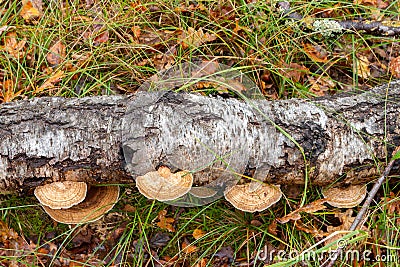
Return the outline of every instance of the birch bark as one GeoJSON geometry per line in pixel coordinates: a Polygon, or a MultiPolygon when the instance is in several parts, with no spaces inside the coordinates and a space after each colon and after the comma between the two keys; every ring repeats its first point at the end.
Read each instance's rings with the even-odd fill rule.
{"type": "MultiPolygon", "coordinates": [[[[396,81],[388,85],[384,85],[365,92],[341,94],[331,97],[311,100],[297,99],[278,101],[264,101],[256,100],[249,102],[232,99],[214,98],[191,94],[181,94],[170,92],[141,92],[131,96],[105,96],[76,99],[52,98],[39,98],[0,105],[0,192],[20,192],[49,181],[73,180],[91,183],[132,183],[136,176],[153,170],[161,165],[167,165],[174,170],[183,169],[195,171],[195,185],[205,184],[217,178],[228,179],[235,173],[250,175],[261,180],[278,184],[304,184],[305,164],[308,164],[311,184],[326,185],[334,182],[345,183],[361,183],[374,179],[379,171],[379,167],[400,143],[400,82],[396,81]],[[299,146],[304,152],[305,162],[299,146]]],[[[393,166],[393,174],[400,174],[400,165],[393,166]]]]}

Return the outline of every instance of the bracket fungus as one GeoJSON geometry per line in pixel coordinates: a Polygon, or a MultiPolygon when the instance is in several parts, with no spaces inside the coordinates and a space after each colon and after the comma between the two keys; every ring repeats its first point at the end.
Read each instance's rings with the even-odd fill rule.
{"type": "Polygon", "coordinates": [[[192,186],[193,182],[193,176],[190,172],[186,171],[180,171],[176,173],[171,173],[170,169],[166,166],[162,166],[156,171],[150,172],[142,176],[138,176],[136,179],[136,185],[140,193],[150,199],[155,199],[159,201],[169,201],[174,200],[184,195],[189,192],[192,186]]]}
{"type": "Polygon", "coordinates": [[[323,196],[327,199],[327,203],[334,207],[341,208],[352,208],[360,204],[365,198],[367,193],[367,189],[366,185],[352,185],[345,188],[335,187],[331,187],[326,189],[322,191],[323,196]]]}
{"type": "Polygon", "coordinates": [[[35,187],[34,194],[41,204],[48,207],[52,209],[66,209],[78,204],[84,200],[87,192],[87,184],[84,182],[79,182],[66,181],[62,182],[55,182],[41,186],[35,187]]]}
{"type": "Polygon", "coordinates": [[[76,182],[66,181],[64,182],[57,182],[37,187],[34,192],[35,195],[41,204],[46,213],[53,219],[58,222],[68,224],[74,224],[91,222],[98,219],[112,208],[117,201],[119,196],[119,186],[96,186],[90,187],[87,191],[87,184],[83,182],[76,182]]]}
{"type": "Polygon", "coordinates": [[[229,190],[225,192],[225,198],[236,208],[243,211],[250,212],[262,211],[266,209],[274,204],[280,200],[282,193],[279,185],[271,185],[256,181],[250,183],[239,185],[235,185],[229,190]]]}

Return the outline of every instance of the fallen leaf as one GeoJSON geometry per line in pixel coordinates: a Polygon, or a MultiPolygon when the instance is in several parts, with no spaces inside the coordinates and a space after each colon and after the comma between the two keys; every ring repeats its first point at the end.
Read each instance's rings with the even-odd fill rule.
{"type": "Polygon", "coordinates": [[[41,17],[43,13],[43,5],[41,1],[42,0],[22,0],[22,8],[20,14],[23,18],[27,21],[41,17]]]}
{"type": "Polygon", "coordinates": [[[378,0],[354,0],[354,3],[359,5],[370,6],[372,6],[381,9],[387,8],[389,5],[390,4],[386,1],[378,0]]]}
{"type": "Polygon", "coordinates": [[[93,43],[94,45],[98,45],[102,43],[106,43],[109,39],[109,33],[107,30],[103,32],[98,35],[94,38],[93,43]]]}
{"type": "Polygon", "coordinates": [[[14,240],[18,238],[18,234],[11,228],[9,228],[7,224],[0,220],[0,242],[4,243],[5,242],[8,240],[14,240]]]}
{"type": "Polygon", "coordinates": [[[193,236],[196,240],[202,237],[207,233],[200,229],[195,229],[193,232],[192,236],[193,234],[193,236]]]}
{"type": "Polygon", "coordinates": [[[290,221],[296,221],[301,219],[301,215],[296,211],[292,212],[281,218],[277,218],[277,221],[282,224],[284,224],[290,221]]]}
{"type": "Polygon", "coordinates": [[[131,2],[130,5],[135,11],[141,12],[145,13],[144,12],[148,11],[148,7],[147,9],[146,5],[144,5],[139,1],[135,2],[137,1],[133,2],[131,2]]]}
{"type": "Polygon", "coordinates": [[[252,30],[250,28],[242,26],[239,23],[239,19],[236,19],[235,24],[235,28],[233,30],[234,33],[237,34],[241,31],[252,32],[252,30]]]}
{"type": "Polygon", "coordinates": [[[322,76],[317,77],[311,76],[308,77],[308,82],[311,84],[309,88],[309,91],[314,94],[318,96],[323,96],[328,92],[332,90],[336,85],[336,84],[331,78],[322,76]]]}
{"type": "Polygon", "coordinates": [[[309,213],[313,213],[322,210],[326,208],[326,206],[322,205],[327,201],[324,199],[319,199],[315,201],[314,201],[311,203],[306,205],[299,209],[299,211],[309,213]]]}
{"type": "Polygon", "coordinates": [[[64,76],[64,71],[60,70],[59,70],[52,74],[52,76],[47,79],[46,80],[42,85],[35,90],[33,94],[37,94],[45,90],[49,89],[54,88],[56,83],[60,82],[61,80],[64,76]]]}
{"type": "Polygon", "coordinates": [[[2,88],[2,90],[0,90],[0,99],[4,102],[9,102],[13,100],[17,97],[23,93],[23,89],[19,90],[20,91],[15,92],[15,85],[13,80],[5,80],[4,82],[0,82],[0,88],[2,88]]]}
{"type": "Polygon", "coordinates": [[[191,254],[197,251],[198,249],[197,247],[189,243],[189,241],[185,239],[182,243],[182,251],[186,254],[191,254]]]}
{"type": "Polygon", "coordinates": [[[217,38],[214,34],[204,33],[203,29],[201,27],[197,30],[191,27],[189,27],[187,31],[182,31],[181,35],[178,38],[179,42],[181,45],[183,49],[185,49],[189,47],[197,47],[208,42],[210,42],[216,40],[217,38]]]}
{"type": "Polygon", "coordinates": [[[311,234],[315,236],[321,237],[326,235],[325,233],[320,230],[314,228],[310,228],[305,225],[300,221],[302,220],[297,220],[299,221],[295,221],[295,225],[296,229],[304,232],[307,233],[311,234]]]}
{"type": "Polygon", "coordinates": [[[68,266],[71,267],[79,267],[86,266],[86,264],[81,262],[75,261],[73,261],[71,260],[68,266]]]}
{"type": "Polygon", "coordinates": [[[377,0],[354,0],[354,3],[359,5],[374,6],[377,4],[377,0]]]}
{"type": "Polygon", "coordinates": [[[263,223],[261,221],[254,219],[252,220],[251,220],[250,224],[254,226],[258,227],[262,226],[263,223]]]}
{"type": "Polygon", "coordinates": [[[92,53],[88,52],[89,53],[81,54],[76,54],[76,53],[71,55],[71,58],[77,61],[76,62],[74,65],[78,68],[83,68],[89,63],[92,58],[92,53]]]}
{"type": "Polygon", "coordinates": [[[150,61],[151,61],[151,63],[155,68],[158,71],[170,68],[175,62],[175,56],[166,54],[167,53],[162,53],[164,54],[157,54],[152,57],[150,61]]]}
{"type": "Polygon", "coordinates": [[[17,41],[17,34],[14,32],[10,32],[5,35],[4,42],[4,50],[12,56],[18,59],[24,57],[26,40],[25,38],[19,41],[17,41]]]}
{"type": "Polygon", "coordinates": [[[327,53],[325,49],[324,49],[319,45],[314,45],[307,43],[305,44],[303,44],[304,52],[309,56],[311,60],[315,62],[319,62],[324,63],[328,61],[327,57],[327,53]]]}
{"type": "Polygon", "coordinates": [[[268,226],[268,228],[267,232],[275,236],[279,235],[278,234],[277,225],[277,220],[273,220],[268,226]]]}
{"type": "Polygon", "coordinates": [[[368,79],[370,76],[370,69],[369,67],[370,63],[367,57],[367,56],[362,55],[358,55],[356,58],[357,74],[360,77],[364,79],[368,79]]]}
{"type": "Polygon", "coordinates": [[[157,226],[161,228],[161,229],[165,229],[169,231],[170,232],[175,232],[175,230],[172,224],[175,222],[174,218],[165,217],[167,213],[167,211],[165,210],[161,210],[163,211],[160,211],[157,218],[158,218],[159,222],[157,222],[157,226]]]}
{"type": "Polygon", "coordinates": [[[208,259],[206,258],[202,258],[198,261],[197,261],[196,265],[193,266],[195,267],[206,267],[207,265],[208,259]]]}
{"type": "Polygon", "coordinates": [[[138,26],[133,26],[131,29],[133,33],[133,35],[135,38],[139,38],[141,34],[141,28],[138,26]]]}
{"type": "MultiPolygon", "coordinates": [[[[327,226],[327,234],[325,235],[330,235],[336,232],[345,232],[349,230],[351,226],[355,219],[355,217],[352,217],[353,211],[352,209],[347,209],[346,212],[342,213],[341,212],[333,214],[340,220],[341,224],[342,225],[336,226],[327,226]]],[[[346,233],[338,233],[325,241],[325,244],[329,244],[334,242],[342,238],[345,234],[346,233]]],[[[360,230],[367,231],[369,230],[366,226],[362,226],[360,230]]]]}
{"type": "Polygon", "coordinates": [[[304,77],[309,71],[309,69],[299,64],[293,62],[289,64],[282,62],[282,68],[278,71],[280,72],[282,76],[284,76],[289,79],[291,79],[295,82],[299,82],[303,76],[304,77]]]}
{"type": "Polygon", "coordinates": [[[396,78],[400,78],[400,56],[392,59],[391,60],[389,64],[389,68],[392,75],[396,78]]]}
{"type": "Polygon", "coordinates": [[[326,201],[326,199],[318,199],[320,200],[313,201],[313,202],[298,209],[281,218],[277,218],[277,221],[282,224],[289,222],[290,220],[295,221],[300,220],[301,218],[300,212],[311,213],[313,213],[317,211],[322,210],[326,208],[327,207],[323,205],[326,201]]]}
{"type": "Polygon", "coordinates": [[[66,54],[66,50],[65,46],[61,41],[57,41],[54,45],[50,47],[48,54],[46,56],[47,61],[52,65],[58,65],[62,63],[62,62],[65,58],[66,54]]]}
{"type": "Polygon", "coordinates": [[[2,265],[3,261],[1,261],[0,266],[24,266],[26,265],[20,265],[19,259],[23,257],[26,262],[31,262],[31,263],[35,262],[33,254],[34,252],[36,256],[37,245],[32,242],[28,243],[24,238],[19,236],[15,231],[2,221],[0,221],[0,241],[1,247],[0,252],[6,253],[1,255],[4,260],[4,256],[7,256],[8,260],[7,265],[2,265]]]}
{"type": "Polygon", "coordinates": [[[382,198],[382,201],[386,203],[387,209],[388,214],[394,215],[397,214],[395,213],[400,214],[400,198],[395,196],[396,195],[392,192],[390,192],[390,196],[388,197],[382,198]]]}

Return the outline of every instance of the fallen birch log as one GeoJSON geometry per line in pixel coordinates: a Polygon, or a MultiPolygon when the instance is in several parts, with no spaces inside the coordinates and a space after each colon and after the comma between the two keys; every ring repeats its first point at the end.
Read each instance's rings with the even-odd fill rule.
{"type": "MultiPolygon", "coordinates": [[[[278,101],[256,100],[249,102],[239,100],[207,97],[195,94],[180,94],[166,91],[160,92],[141,92],[131,96],[105,96],[67,99],[46,97],[0,104],[0,192],[20,192],[51,181],[84,181],[90,184],[107,183],[132,183],[135,177],[154,170],[163,164],[175,171],[180,169],[194,171],[194,185],[205,184],[215,179],[244,173],[260,180],[276,184],[304,184],[306,164],[309,172],[309,183],[317,185],[326,185],[334,183],[359,184],[376,178],[380,167],[396,146],[400,145],[400,82],[396,81],[388,85],[384,85],[365,92],[341,94],[331,97],[311,100],[297,99],[278,101]]],[[[400,175],[399,163],[392,168],[392,174],[400,175]]]]}

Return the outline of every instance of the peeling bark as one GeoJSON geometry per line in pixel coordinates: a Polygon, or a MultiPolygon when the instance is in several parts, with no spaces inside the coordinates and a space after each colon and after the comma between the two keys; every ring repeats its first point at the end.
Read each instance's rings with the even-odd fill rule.
{"type": "MultiPolygon", "coordinates": [[[[137,175],[141,175],[163,164],[175,169],[195,170],[195,184],[205,184],[217,179],[232,179],[234,173],[250,175],[261,180],[278,184],[304,184],[305,163],[301,151],[277,126],[285,130],[303,149],[310,174],[310,182],[317,185],[325,185],[333,183],[362,183],[376,177],[380,165],[400,142],[400,81],[368,91],[311,100],[295,99],[280,101],[253,101],[248,103],[234,99],[211,98],[193,94],[179,94],[171,92],[140,92],[133,96],[106,96],[77,99],[51,98],[39,98],[0,105],[0,192],[13,192],[31,188],[46,182],[66,180],[85,181],[89,183],[131,183],[137,175]]],[[[400,174],[400,167],[398,162],[393,168],[392,174],[400,174]]]]}

